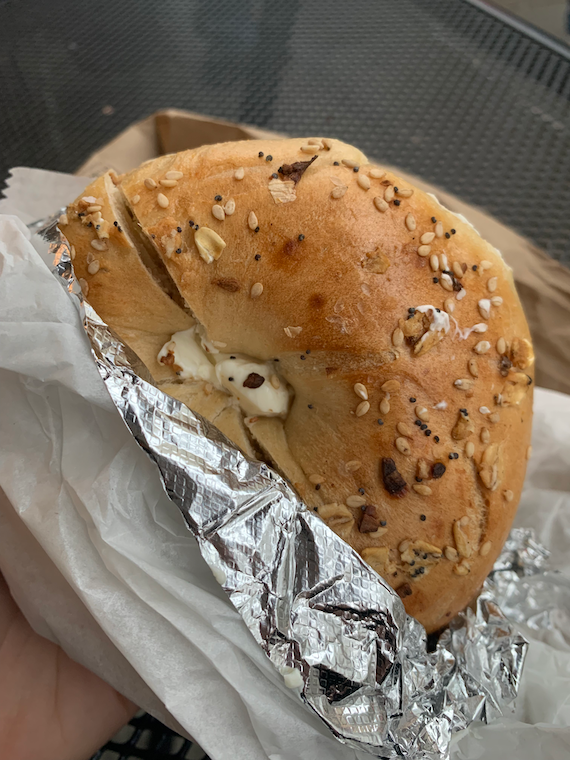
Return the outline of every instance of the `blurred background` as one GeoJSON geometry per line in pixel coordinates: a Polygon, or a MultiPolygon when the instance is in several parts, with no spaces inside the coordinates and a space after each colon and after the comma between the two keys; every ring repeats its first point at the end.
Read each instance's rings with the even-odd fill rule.
{"type": "MultiPolygon", "coordinates": [[[[25,165],[73,173],[89,156],[132,123],[164,108],[177,108],[286,133],[332,136],[354,143],[371,156],[407,170],[488,211],[565,266],[570,266],[570,9],[568,0],[413,0],[219,0],[100,0],[96,4],[63,0],[0,0],[0,182],[7,178],[10,167],[25,165]]],[[[203,752],[146,715],[140,715],[95,756],[97,760],[185,758],[199,760],[203,752]]]]}
{"type": "Polygon", "coordinates": [[[495,0],[495,6],[515,14],[525,21],[530,23],[565,42],[570,44],[570,5],[567,0],[495,0]]]}

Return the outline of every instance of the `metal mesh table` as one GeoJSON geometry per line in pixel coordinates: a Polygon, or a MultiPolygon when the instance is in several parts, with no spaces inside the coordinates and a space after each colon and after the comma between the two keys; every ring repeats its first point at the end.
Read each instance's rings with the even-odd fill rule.
{"type": "MultiPolygon", "coordinates": [[[[0,179],[14,164],[73,171],[90,153],[134,121],[162,108],[176,107],[289,133],[330,135],[352,142],[372,155],[417,174],[482,207],[530,238],[554,258],[570,265],[570,51],[486,11],[481,0],[304,0],[217,0],[130,0],[83,3],[61,0],[39,3],[29,0],[0,0],[0,89],[3,117],[0,121],[0,179]]],[[[97,758],[203,756],[187,744],[171,752],[173,735],[148,716],[135,719],[133,732],[122,748],[117,741],[97,758]],[[138,745],[145,729],[153,731],[154,755],[138,745]]]]}

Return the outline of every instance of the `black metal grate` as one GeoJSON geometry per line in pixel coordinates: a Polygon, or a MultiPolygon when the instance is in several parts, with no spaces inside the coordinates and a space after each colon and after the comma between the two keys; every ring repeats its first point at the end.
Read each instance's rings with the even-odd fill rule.
{"type": "Polygon", "coordinates": [[[90,760],[210,760],[199,746],[181,737],[148,714],[140,712],[130,722],[119,731],[117,735],[95,754],[90,760]]]}
{"type": "Polygon", "coordinates": [[[210,0],[99,0],[96,4],[54,0],[48,3],[0,1],[0,88],[3,118],[0,127],[0,177],[15,163],[71,171],[94,150],[131,122],[163,107],[179,107],[292,133],[330,134],[355,143],[371,154],[412,171],[485,208],[535,241],[552,256],[569,264],[570,212],[570,59],[463,0],[333,0],[323,1],[210,0]],[[101,111],[106,105],[115,108],[110,116],[101,111]]]}

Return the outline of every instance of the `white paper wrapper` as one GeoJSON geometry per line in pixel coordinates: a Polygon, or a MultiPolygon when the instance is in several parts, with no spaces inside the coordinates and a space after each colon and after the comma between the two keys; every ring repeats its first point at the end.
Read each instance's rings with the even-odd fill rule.
{"type": "MultiPolygon", "coordinates": [[[[365,757],[341,745],[288,692],[206,567],[177,510],[164,495],[152,464],[138,447],[118,417],[92,361],[89,346],[73,304],[29,245],[26,228],[14,218],[0,218],[0,439],[0,483],[7,496],[0,506],[0,565],[15,596],[34,627],[157,717],[193,736],[214,759],[226,757],[229,738],[234,758],[344,758],[365,757]]],[[[566,701],[570,683],[570,638],[564,636],[568,621],[560,620],[557,629],[524,633],[532,640],[517,715],[518,721],[471,729],[457,741],[454,753],[457,758],[562,757],[570,750],[566,701]]],[[[535,454],[518,520],[520,525],[536,528],[539,538],[553,551],[553,565],[570,572],[570,559],[565,559],[565,548],[570,546],[570,432],[570,398],[539,390],[536,395],[535,454]]],[[[10,206],[29,222],[52,211],[54,204],[70,201],[83,187],[78,178],[20,169],[8,189],[10,206]],[[33,183],[33,205],[25,193],[33,183]]]]}

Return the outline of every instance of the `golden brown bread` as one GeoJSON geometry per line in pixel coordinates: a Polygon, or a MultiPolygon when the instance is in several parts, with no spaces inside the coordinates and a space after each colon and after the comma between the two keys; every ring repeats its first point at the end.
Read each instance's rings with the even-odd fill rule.
{"type": "Polygon", "coordinates": [[[158,158],[121,178],[116,189],[108,176],[93,183],[83,194],[98,200],[71,204],[64,233],[75,247],[75,268],[88,286],[87,298],[99,313],[143,359],[158,383],[220,426],[243,450],[268,458],[291,480],[303,498],[399,592],[407,609],[431,631],[441,627],[476,594],[506,538],[520,496],[529,448],[532,407],[532,352],[529,333],[510,273],[499,254],[469,226],[428,196],[373,165],[356,149],[333,139],[230,142],[158,158]],[[180,382],[174,366],[157,363],[157,351],[176,332],[193,323],[193,316],[225,350],[273,362],[294,393],[287,417],[244,417],[232,397],[195,380],[180,382]],[[110,238],[88,226],[87,204],[99,209],[110,238]],[[123,205],[136,221],[128,223],[132,244],[127,245],[114,222],[124,217],[123,205]],[[88,255],[100,263],[90,275],[88,255]],[[188,307],[169,298],[179,292],[188,307]]]}

